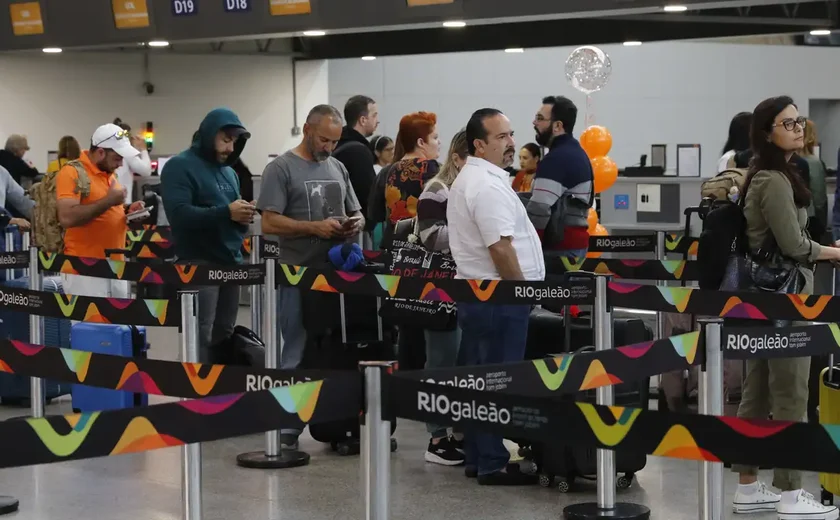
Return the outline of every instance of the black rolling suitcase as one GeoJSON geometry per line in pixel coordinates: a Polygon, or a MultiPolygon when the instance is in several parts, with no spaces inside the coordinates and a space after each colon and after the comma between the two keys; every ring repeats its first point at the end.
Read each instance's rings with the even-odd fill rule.
{"type": "MultiPolygon", "coordinates": [[[[540,476],[540,484],[545,487],[555,486],[562,492],[570,492],[577,478],[592,479],[597,474],[596,450],[590,447],[584,448],[559,444],[551,444],[539,443],[523,449],[523,455],[535,462],[540,476]]],[[[614,319],[614,346],[623,346],[653,340],[653,334],[641,319],[636,318],[614,319]]],[[[615,405],[649,409],[649,378],[639,381],[622,383],[614,387],[615,405]]],[[[632,484],[635,474],[645,468],[647,456],[643,453],[616,451],[616,470],[619,475],[615,484],[622,489],[627,488],[632,484]]],[[[595,403],[596,391],[592,390],[557,398],[563,400],[595,403]]],[[[578,352],[594,351],[594,347],[586,346],[575,351],[578,352]]]]}
{"type": "MultiPolygon", "coordinates": [[[[346,370],[358,371],[359,361],[389,361],[395,359],[394,336],[390,331],[384,331],[379,312],[381,299],[377,297],[328,293],[313,291],[302,291],[301,296],[307,337],[302,366],[309,369],[346,370]]],[[[341,455],[354,455],[360,452],[360,419],[345,420],[309,425],[310,434],[317,441],[328,444],[341,455]]],[[[392,438],[392,451],[396,450],[396,440],[392,438]]],[[[392,424],[392,434],[396,427],[395,420],[392,424]]]]}

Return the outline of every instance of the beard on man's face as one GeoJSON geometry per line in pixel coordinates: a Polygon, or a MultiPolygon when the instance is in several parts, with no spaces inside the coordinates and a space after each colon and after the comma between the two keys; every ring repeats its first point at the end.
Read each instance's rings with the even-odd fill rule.
{"type": "Polygon", "coordinates": [[[541,146],[549,146],[551,140],[553,135],[551,127],[542,132],[537,128],[535,127],[536,136],[535,139],[537,143],[541,146]]]}
{"type": "Polygon", "coordinates": [[[309,152],[312,156],[315,161],[320,162],[326,161],[331,155],[331,152],[322,150],[317,150],[314,144],[314,139],[307,139],[307,147],[309,152]]]}

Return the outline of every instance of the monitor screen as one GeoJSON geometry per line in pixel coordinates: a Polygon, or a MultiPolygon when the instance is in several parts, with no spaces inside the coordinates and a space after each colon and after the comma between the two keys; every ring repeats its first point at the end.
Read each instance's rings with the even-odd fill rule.
{"type": "Polygon", "coordinates": [[[666,157],[667,145],[663,144],[655,144],[651,146],[651,157],[650,166],[657,166],[666,169],[666,157]]]}

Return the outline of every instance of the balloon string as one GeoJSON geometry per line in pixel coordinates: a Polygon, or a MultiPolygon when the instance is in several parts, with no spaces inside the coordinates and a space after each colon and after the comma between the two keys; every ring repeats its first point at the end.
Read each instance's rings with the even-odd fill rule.
{"type": "Polygon", "coordinates": [[[591,126],[595,123],[595,117],[593,105],[594,105],[592,95],[587,93],[586,100],[586,126],[587,128],[591,126]]]}

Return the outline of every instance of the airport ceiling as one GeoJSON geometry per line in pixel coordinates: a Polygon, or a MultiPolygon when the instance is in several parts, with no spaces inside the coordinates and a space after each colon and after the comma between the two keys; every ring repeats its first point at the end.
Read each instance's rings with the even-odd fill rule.
{"type": "MultiPolygon", "coordinates": [[[[14,27],[15,31],[0,30],[0,51],[23,51],[44,49],[145,51],[148,42],[167,41],[169,51],[189,53],[231,53],[285,55],[306,59],[377,56],[568,45],[713,38],[773,34],[806,34],[815,29],[832,29],[838,26],[838,0],[808,0],[797,2],[774,0],[491,0],[39,0],[0,0],[0,27],[14,27]],[[21,23],[20,10],[35,3],[40,7],[40,22],[21,23]],[[678,4],[687,8],[680,12],[666,12],[665,7],[673,9],[678,4]],[[443,27],[444,22],[464,24],[460,27],[443,27]],[[319,31],[318,36],[305,36],[306,31],[319,31]],[[88,10],[78,9],[83,2],[88,10]]],[[[799,43],[831,45],[833,36],[815,37],[800,38],[799,43]]]]}

